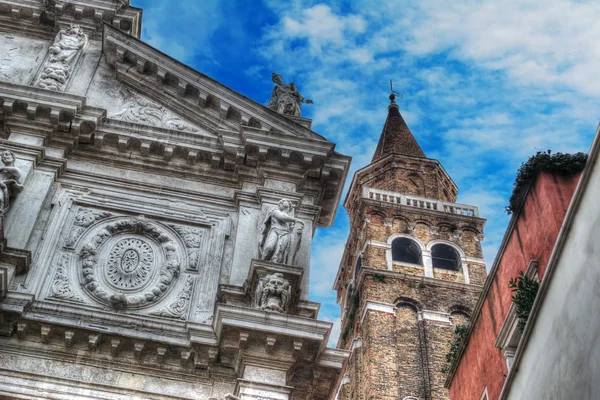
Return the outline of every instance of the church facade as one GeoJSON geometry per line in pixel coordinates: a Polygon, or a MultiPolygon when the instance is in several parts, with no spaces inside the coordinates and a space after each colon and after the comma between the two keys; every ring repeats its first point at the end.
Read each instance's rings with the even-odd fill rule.
{"type": "Polygon", "coordinates": [[[334,286],[342,309],[342,333],[337,347],[352,352],[336,389],[336,398],[342,400],[374,399],[383,400],[432,400],[449,399],[449,394],[444,385],[449,364],[446,357],[458,333],[464,331],[486,278],[486,271],[481,245],[485,220],[480,218],[477,207],[456,203],[458,188],[439,162],[426,156],[402,117],[392,93],[387,118],[371,164],[357,171],[354,176],[344,205],[350,216],[350,233],[334,286]]]}
{"type": "Polygon", "coordinates": [[[0,398],[5,399],[325,399],[331,396],[350,351],[326,347],[332,324],[318,320],[319,304],[309,301],[310,251],[314,230],[332,224],[351,159],[335,151],[335,145],[310,129],[311,121],[299,115],[304,100],[293,83],[287,84],[274,73],[275,88],[268,106],[261,105],[141,42],[141,10],[130,6],[128,0],[82,0],[74,1],[0,0],[0,128],[2,209],[0,255],[0,398]]]}

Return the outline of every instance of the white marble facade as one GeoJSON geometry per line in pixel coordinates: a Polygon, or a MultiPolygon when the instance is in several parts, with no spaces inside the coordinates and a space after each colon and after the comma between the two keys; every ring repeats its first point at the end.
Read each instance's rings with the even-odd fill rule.
{"type": "Polygon", "coordinates": [[[308,301],[311,241],[316,227],[331,225],[350,163],[349,158],[334,152],[335,145],[309,129],[310,119],[284,115],[252,101],[164,55],[139,40],[141,11],[120,0],[38,1],[0,0],[0,149],[14,154],[15,162],[4,152],[1,185],[8,205],[2,216],[0,267],[0,398],[100,399],[258,399],[327,398],[348,353],[326,347],[332,324],[318,320],[318,304],[308,301]]]}

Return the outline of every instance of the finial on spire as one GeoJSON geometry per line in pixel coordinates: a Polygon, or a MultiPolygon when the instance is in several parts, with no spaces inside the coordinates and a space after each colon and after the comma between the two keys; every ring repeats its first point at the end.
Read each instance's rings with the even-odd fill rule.
{"type": "Polygon", "coordinates": [[[402,94],[399,93],[393,89],[393,82],[391,78],[390,81],[390,91],[391,93],[389,97],[390,101],[390,105],[387,107],[394,107],[399,108],[395,101],[396,96],[402,98],[402,94]]]}

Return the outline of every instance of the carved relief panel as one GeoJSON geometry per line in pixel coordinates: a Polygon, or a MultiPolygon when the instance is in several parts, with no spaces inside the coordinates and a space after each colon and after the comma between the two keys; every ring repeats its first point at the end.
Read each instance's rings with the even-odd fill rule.
{"type": "Polygon", "coordinates": [[[202,311],[204,319],[210,318],[216,298],[216,284],[212,286],[211,281],[218,282],[221,258],[209,255],[222,253],[226,233],[220,225],[192,226],[172,223],[168,224],[148,217],[120,215],[113,211],[109,212],[86,206],[73,205],[70,212],[62,217],[62,238],[58,244],[60,249],[49,266],[51,279],[46,286],[46,299],[103,308],[104,310],[127,311],[142,315],[167,318],[187,319],[202,311]]]}
{"type": "Polygon", "coordinates": [[[152,222],[142,217],[122,217],[108,220],[96,226],[85,235],[76,250],[79,257],[78,263],[81,273],[81,282],[85,290],[99,302],[117,309],[143,307],[156,303],[170,291],[180,274],[183,265],[187,264],[187,256],[184,245],[175,233],[161,224],[152,222]]]}

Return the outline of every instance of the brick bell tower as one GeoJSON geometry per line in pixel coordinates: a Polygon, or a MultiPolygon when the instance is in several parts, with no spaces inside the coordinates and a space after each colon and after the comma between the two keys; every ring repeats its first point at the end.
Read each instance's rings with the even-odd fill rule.
{"type": "Polygon", "coordinates": [[[334,287],[342,312],[342,331],[337,347],[353,351],[338,386],[337,398],[341,400],[399,399],[422,400],[449,399],[448,392],[444,387],[446,356],[456,326],[467,322],[486,277],[486,270],[480,242],[483,238],[484,219],[479,218],[477,207],[454,203],[459,189],[437,160],[427,158],[402,117],[392,93],[387,117],[380,139],[371,163],[355,173],[345,205],[350,217],[351,229],[334,287]]]}

